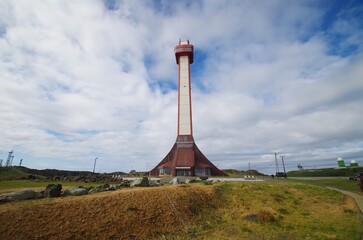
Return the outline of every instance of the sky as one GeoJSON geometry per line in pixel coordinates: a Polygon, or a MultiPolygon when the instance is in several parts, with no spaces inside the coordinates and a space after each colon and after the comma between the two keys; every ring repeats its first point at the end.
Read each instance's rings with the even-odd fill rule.
{"type": "Polygon", "coordinates": [[[175,61],[174,48],[180,39],[189,40],[194,46],[194,62],[191,66],[193,133],[197,145],[208,159],[221,169],[254,169],[270,174],[275,171],[274,151],[278,153],[279,170],[281,170],[281,156],[285,156],[286,170],[296,170],[299,163],[305,168],[337,167],[336,160],[340,156],[348,163],[353,159],[363,166],[363,5],[362,1],[336,0],[309,0],[303,1],[269,0],[262,1],[244,0],[143,1],[59,0],[50,1],[0,0],[0,158],[5,163],[9,151],[14,150],[13,166],[23,159],[23,166],[40,169],[50,168],[93,171],[94,158],[98,157],[96,172],[132,171],[146,171],[157,165],[169,151],[175,142],[177,126],[177,81],[178,67],[175,61]]]}

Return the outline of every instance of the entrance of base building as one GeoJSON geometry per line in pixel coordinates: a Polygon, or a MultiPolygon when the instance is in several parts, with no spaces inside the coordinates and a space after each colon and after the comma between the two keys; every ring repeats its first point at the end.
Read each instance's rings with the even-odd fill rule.
{"type": "Polygon", "coordinates": [[[191,171],[189,170],[176,170],[176,176],[191,176],[191,171]]]}

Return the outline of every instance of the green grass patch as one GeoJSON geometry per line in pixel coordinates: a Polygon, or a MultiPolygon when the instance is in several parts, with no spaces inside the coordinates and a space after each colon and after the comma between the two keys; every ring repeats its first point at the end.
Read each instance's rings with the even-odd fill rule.
{"type": "Polygon", "coordinates": [[[313,179],[309,180],[305,179],[300,179],[296,178],[294,179],[289,178],[285,179],[281,179],[281,181],[285,181],[292,182],[308,184],[316,185],[321,186],[327,186],[336,188],[352,192],[359,194],[362,194],[360,190],[359,181],[351,181],[350,182],[348,178],[326,179],[313,179]]]}
{"type": "Polygon", "coordinates": [[[28,176],[28,173],[24,172],[22,168],[16,167],[1,167],[0,170],[0,180],[6,180],[16,178],[24,177],[28,176]]]}
{"type": "Polygon", "coordinates": [[[348,167],[344,168],[331,168],[317,169],[313,169],[298,171],[292,171],[288,172],[288,176],[291,177],[333,177],[342,176],[348,177],[353,176],[358,173],[363,172],[363,167],[348,167]]]}
{"type": "Polygon", "coordinates": [[[238,182],[240,183],[224,183],[220,184],[216,187],[214,199],[219,199],[214,204],[215,207],[210,209],[201,215],[202,216],[195,227],[198,233],[198,239],[312,239],[362,239],[362,233],[363,225],[359,210],[356,206],[353,200],[339,192],[322,187],[303,184],[273,182],[253,183],[238,182]]]}

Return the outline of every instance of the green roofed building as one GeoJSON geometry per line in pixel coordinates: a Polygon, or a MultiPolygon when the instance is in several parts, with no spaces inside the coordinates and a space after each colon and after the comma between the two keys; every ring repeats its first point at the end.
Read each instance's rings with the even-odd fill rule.
{"type": "Polygon", "coordinates": [[[350,162],[350,166],[353,167],[358,167],[359,166],[357,162],[355,160],[351,160],[350,162]]]}
{"type": "Polygon", "coordinates": [[[345,167],[345,162],[343,158],[339,158],[337,159],[338,167],[345,167]]]}

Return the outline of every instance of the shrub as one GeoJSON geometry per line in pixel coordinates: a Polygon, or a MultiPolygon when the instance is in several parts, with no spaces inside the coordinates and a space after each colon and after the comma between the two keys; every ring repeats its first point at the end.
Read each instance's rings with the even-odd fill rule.
{"type": "Polygon", "coordinates": [[[259,210],[256,215],[258,220],[262,223],[275,222],[276,220],[276,218],[273,210],[269,208],[264,208],[260,210],[259,210]]]}

